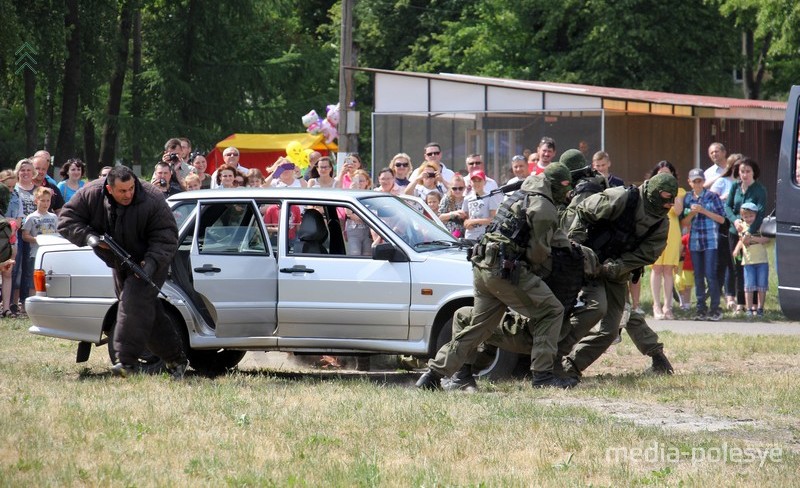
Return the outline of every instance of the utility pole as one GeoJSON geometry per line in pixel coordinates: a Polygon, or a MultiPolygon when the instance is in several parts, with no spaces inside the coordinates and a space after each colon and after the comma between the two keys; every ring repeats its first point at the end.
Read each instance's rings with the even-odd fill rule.
{"type": "Polygon", "coordinates": [[[337,159],[339,165],[343,162],[345,153],[351,152],[357,148],[355,134],[348,134],[348,116],[351,111],[351,103],[353,99],[353,71],[346,68],[353,66],[353,46],[352,33],[353,29],[352,16],[354,0],[342,0],[342,18],[340,42],[339,92],[340,118],[338,127],[339,135],[338,141],[339,153],[337,159]]]}

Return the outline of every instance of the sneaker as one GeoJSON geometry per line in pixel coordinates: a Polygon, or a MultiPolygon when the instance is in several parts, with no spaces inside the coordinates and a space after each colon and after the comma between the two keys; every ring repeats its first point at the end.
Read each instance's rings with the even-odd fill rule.
{"type": "Polygon", "coordinates": [[[110,369],[112,375],[120,377],[125,378],[134,374],[138,372],[136,366],[126,365],[122,363],[115,363],[110,369]]]}
{"type": "Polygon", "coordinates": [[[714,322],[719,321],[722,319],[723,315],[721,311],[717,310],[708,315],[707,319],[714,322]]]}
{"type": "Polygon", "coordinates": [[[478,387],[472,372],[472,366],[466,364],[449,379],[442,380],[442,386],[445,391],[453,391],[462,390],[466,392],[478,392],[478,387]]]}
{"type": "Polygon", "coordinates": [[[764,309],[762,308],[758,308],[756,312],[757,317],[762,318],[764,317],[764,309]]]}
{"type": "Polygon", "coordinates": [[[674,373],[674,369],[670,362],[664,353],[661,351],[657,353],[652,355],[652,364],[650,370],[652,373],[664,375],[670,375],[674,373]]]}
{"type": "Polygon", "coordinates": [[[706,312],[704,311],[698,311],[695,316],[694,319],[696,321],[705,321],[707,317],[706,316],[706,312]]]}
{"type": "Polygon", "coordinates": [[[532,380],[532,388],[542,388],[549,387],[567,389],[575,387],[579,382],[578,378],[570,377],[560,378],[554,375],[552,371],[545,372],[534,372],[532,380]]]}
{"type": "Polygon", "coordinates": [[[745,312],[747,318],[749,319],[753,318],[754,314],[754,311],[752,310],[747,310],[746,313],[745,312]]]}
{"type": "Polygon", "coordinates": [[[170,362],[165,364],[166,369],[171,378],[176,381],[180,381],[184,379],[185,373],[188,366],[188,361],[184,360],[180,362],[170,362]]]}
{"type": "Polygon", "coordinates": [[[634,312],[638,314],[643,315],[645,314],[644,310],[639,306],[635,308],[634,307],[633,312],[634,312]]]}
{"type": "Polygon", "coordinates": [[[442,389],[441,381],[443,377],[441,374],[429,368],[427,371],[423,373],[414,386],[419,389],[438,390],[442,389]]]}

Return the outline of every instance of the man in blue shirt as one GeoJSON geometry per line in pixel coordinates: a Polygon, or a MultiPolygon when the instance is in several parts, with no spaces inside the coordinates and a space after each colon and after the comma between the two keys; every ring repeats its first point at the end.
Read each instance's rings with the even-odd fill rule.
{"type": "Polygon", "coordinates": [[[684,197],[684,214],[681,222],[683,227],[690,226],[689,248],[694,269],[697,304],[697,312],[694,320],[704,320],[719,321],[722,317],[720,306],[720,297],[721,291],[716,274],[717,260],[718,232],[719,226],[725,221],[723,205],[718,195],[704,188],[705,178],[703,170],[696,168],[690,171],[688,180],[692,190],[684,197]],[[710,315],[706,306],[706,283],[710,297],[710,315]]]}

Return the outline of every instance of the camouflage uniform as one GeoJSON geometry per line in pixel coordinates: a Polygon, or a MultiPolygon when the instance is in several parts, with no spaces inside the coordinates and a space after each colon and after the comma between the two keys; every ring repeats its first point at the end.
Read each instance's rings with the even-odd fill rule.
{"type": "MultiPolygon", "coordinates": [[[[594,319],[583,321],[579,315],[570,340],[579,340],[563,363],[565,373],[576,378],[606,350],[617,336],[620,322],[623,313],[628,283],[631,271],[654,262],[666,246],[666,238],[668,230],[667,209],[659,204],[670,201],[660,196],[660,191],[667,191],[674,196],[677,192],[677,182],[671,175],[661,174],[645,182],[639,190],[640,199],[635,212],[635,236],[649,235],[632,250],[622,252],[618,257],[603,262],[601,285],[594,288],[588,298],[601,303],[605,297],[606,312],[598,327],[594,327],[594,319]],[[599,291],[605,288],[605,296],[599,291]],[[588,333],[581,338],[584,331],[588,333]]],[[[576,218],[569,231],[569,238],[582,243],[586,241],[591,227],[601,221],[613,221],[619,218],[625,210],[628,194],[625,188],[609,188],[601,193],[589,197],[575,208],[576,218]]],[[[663,346],[640,314],[633,314],[625,327],[629,335],[641,354],[663,357],[663,346]]],[[[569,347],[569,340],[559,345],[559,349],[569,347]]]]}
{"type": "Polygon", "coordinates": [[[528,176],[519,191],[527,195],[509,205],[513,215],[523,215],[529,229],[524,247],[507,236],[506,226],[512,222],[499,212],[493,224],[476,247],[476,252],[472,259],[475,298],[471,321],[453,336],[451,342],[441,348],[428,364],[429,369],[416,385],[422,388],[437,387],[438,379],[456,372],[470,359],[479,345],[493,334],[507,308],[512,308],[527,317],[542,334],[537,334],[535,348],[537,352],[531,367],[534,372],[552,372],[557,342],[563,316],[563,306],[543,281],[550,271],[551,246],[557,242],[564,246],[569,243],[558,225],[558,214],[554,202],[563,201],[570,186],[560,186],[560,181],[569,181],[569,171],[560,163],[551,163],[544,175],[528,176]],[[515,269],[509,270],[506,266],[510,259],[517,259],[515,269]],[[554,195],[554,188],[560,194],[554,195]]]}

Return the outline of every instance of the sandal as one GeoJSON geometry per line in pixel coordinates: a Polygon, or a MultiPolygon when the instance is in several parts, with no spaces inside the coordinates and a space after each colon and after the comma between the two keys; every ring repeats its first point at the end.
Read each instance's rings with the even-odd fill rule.
{"type": "Polygon", "coordinates": [[[0,316],[3,318],[16,318],[17,316],[15,313],[8,309],[5,309],[0,316]]]}

